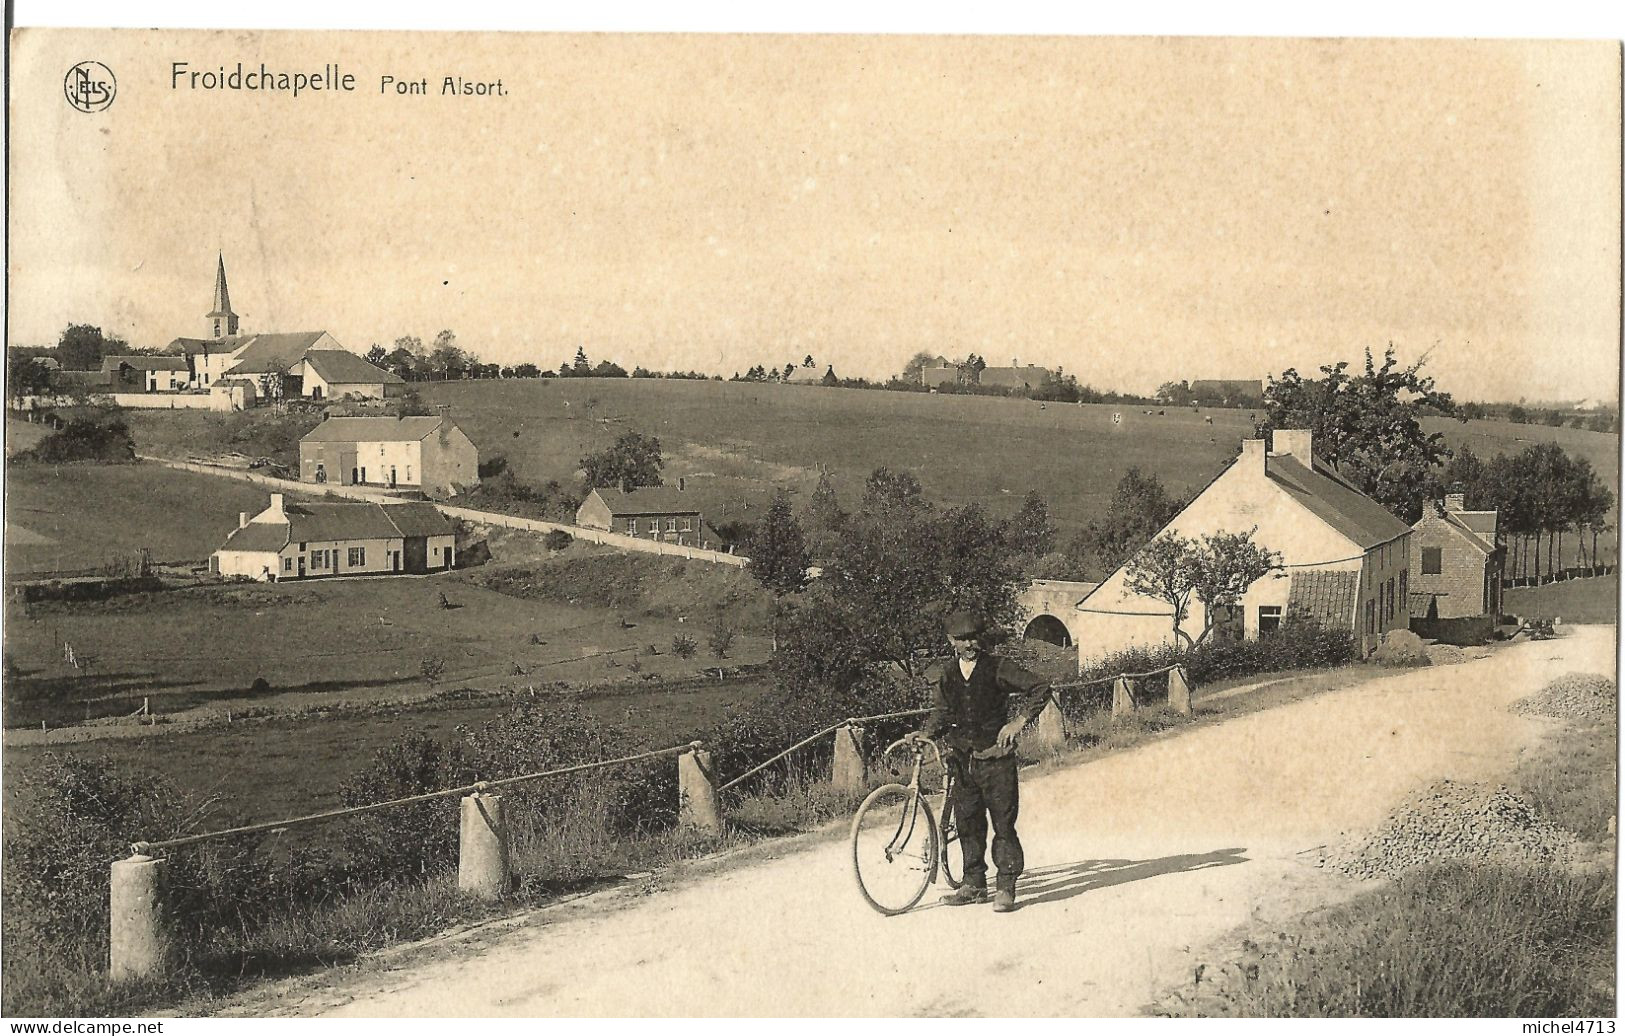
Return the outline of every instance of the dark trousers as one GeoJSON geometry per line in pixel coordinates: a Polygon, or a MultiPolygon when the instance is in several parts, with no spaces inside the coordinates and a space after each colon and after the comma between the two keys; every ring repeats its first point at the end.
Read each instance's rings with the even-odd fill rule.
{"type": "Polygon", "coordinates": [[[1019,799],[1016,758],[1013,753],[1005,758],[985,760],[955,758],[954,763],[954,811],[964,862],[965,884],[975,887],[985,887],[987,883],[986,841],[990,818],[993,831],[992,858],[1000,880],[1013,882],[1024,870],[1024,855],[1016,830],[1019,799]]]}

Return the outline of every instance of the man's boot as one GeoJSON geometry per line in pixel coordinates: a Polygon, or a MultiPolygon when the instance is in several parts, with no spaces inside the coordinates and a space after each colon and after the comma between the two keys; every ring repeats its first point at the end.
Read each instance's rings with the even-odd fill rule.
{"type": "Polygon", "coordinates": [[[989,896],[985,885],[974,885],[967,883],[956,890],[942,897],[940,901],[943,905],[956,906],[983,904],[989,902],[989,896]]]}
{"type": "Polygon", "coordinates": [[[1016,910],[1015,895],[1016,880],[1012,878],[1007,878],[1001,875],[997,878],[996,893],[994,900],[994,911],[1002,913],[1016,910]]]}

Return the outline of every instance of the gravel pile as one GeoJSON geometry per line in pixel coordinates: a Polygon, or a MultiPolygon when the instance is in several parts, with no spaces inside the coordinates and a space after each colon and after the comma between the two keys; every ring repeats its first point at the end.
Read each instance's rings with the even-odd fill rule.
{"type": "Polygon", "coordinates": [[[1616,682],[1600,675],[1572,672],[1558,677],[1536,694],[1518,701],[1513,706],[1514,712],[1566,719],[1612,721],[1617,711],[1618,690],[1616,682]]]}
{"type": "Polygon", "coordinates": [[[1321,864],[1361,878],[1388,877],[1420,864],[1461,859],[1515,863],[1568,862],[1573,858],[1577,842],[1575,835],[1552,824],[1506,787],[1442,780],[1415,796],[1391,813],[1380,827],[1359,844],[1327,853],[1321,864]]]}

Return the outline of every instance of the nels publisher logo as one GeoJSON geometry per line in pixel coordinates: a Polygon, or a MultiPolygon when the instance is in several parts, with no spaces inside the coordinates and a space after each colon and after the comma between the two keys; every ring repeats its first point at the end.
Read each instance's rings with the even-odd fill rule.
{"type": "Polygon", "coordinates": [[[65,78],[64,87],[65,96],[70,105],[81,112],[92,113],[104,110],[112,103],[116,90],[116,80],[110,69],[99,61],[83,61],[71,67],[65,78]]]}

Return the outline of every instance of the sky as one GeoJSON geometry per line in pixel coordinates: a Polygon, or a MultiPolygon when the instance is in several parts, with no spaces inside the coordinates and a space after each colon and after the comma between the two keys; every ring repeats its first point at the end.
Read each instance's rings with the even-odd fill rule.
{"type": "Polygon", "coordinates": [[[725,374],[812,357],[844,376],[886,377],[919,352],[1061,368],[1097,388],[1147,392],[1168,379],[1265,377],[1395,346],[1463,400],[1617,399],[1619,375],[1620,52],[1617,43],[1276,39],[175,32],[24,29],[13,41],[8,340],[49,345],[68,323],[94,323],[140,347],[203,334],[220,253],[244,332],[326,329],[354,351],[448,328],[485,361],[556,366],[582,346],[592,360],[725,374]],[[302,94],[174,88],[173,61],[194,69],[342,70],[356,75],[357,91],[302,94]],[[119,92],[105,112],[78,113],[63,100],[64,70],[90,55],[116,71],[119,92]],[[504,83],[502,97],[441,97],[445,75],[504,83]],[[429,80],[427,97],[380,90],[383,76],[429,80]]]}

